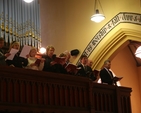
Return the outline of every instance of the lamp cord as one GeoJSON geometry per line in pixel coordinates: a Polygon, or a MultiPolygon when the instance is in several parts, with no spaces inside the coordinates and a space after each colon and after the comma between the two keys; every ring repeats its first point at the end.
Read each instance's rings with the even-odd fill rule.
{"type": "Polygon", "coordinates": [[[97,0],[95,0],[94,9],[95,12],[96,10],[96,8],[97,0]]]}
{"type": "Polygon", "coordinates": [[[103,14],[104,14],[103,8],[102,8],[100,0],[98,0],[100,6],[103,14]]]}
{"type": "Polygon", "coordinates": [[[140,9],[141,7],[141,0],[140,1],[140,9]]]}

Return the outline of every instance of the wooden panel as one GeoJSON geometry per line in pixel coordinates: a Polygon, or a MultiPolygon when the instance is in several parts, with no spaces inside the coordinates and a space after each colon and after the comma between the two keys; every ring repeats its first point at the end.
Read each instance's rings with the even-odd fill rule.
{"type": "Polygon", "coordinates": [[[4,112],[5,113],[10,112],[25,113],[81,113],[131,113],[130,97],[131,89],[131,88],[120,87],[109,85],[100,84],[94,83],[90,80],[87,78],[77,76],[60,74],[56,73],[50,73],[41,71],[37,71],[25,69],[8,67],[0,67],[0,113],[4,112]]]}

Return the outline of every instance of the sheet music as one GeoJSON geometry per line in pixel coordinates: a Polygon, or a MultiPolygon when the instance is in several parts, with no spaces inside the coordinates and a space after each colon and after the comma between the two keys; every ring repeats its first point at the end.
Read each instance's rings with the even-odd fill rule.
{"type": "Polygon", "coordinates": [[[26,56],[28,55],[31,49],[31,46],[24,45],[24,46],[20,54],[20,57],[27,58],[26,56]]]}
{"type": "Polygon", "coordinates": [[[15,49],[12,48],[10,52],[11,55],[6,58],[6,59],[10,60],[14,60],[13,59],[15,55],[19,50],[15,49]]]}

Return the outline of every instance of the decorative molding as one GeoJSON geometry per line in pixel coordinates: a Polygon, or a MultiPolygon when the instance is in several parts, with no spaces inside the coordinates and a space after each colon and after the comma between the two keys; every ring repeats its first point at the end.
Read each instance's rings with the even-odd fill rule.
{"type": "MultiPolygon", "coordinates": [[[[89,43],[85,49],[82,54],[84,54],[88,56],[89,57],[93,51],[103,38],[113,29],[119,24],[122,23],[129,23],[134,24],[141,25],[141,14],[137,13],[123,12],[118,13],[116,16],[115,16],[107,23],[101,28],[89,43]]],[[[78,61],[79,63],[79,60],[78,61]]]]}

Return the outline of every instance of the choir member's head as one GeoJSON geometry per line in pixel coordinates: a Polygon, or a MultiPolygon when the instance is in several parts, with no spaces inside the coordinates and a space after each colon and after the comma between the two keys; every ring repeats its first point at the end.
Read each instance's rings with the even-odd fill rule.
{"type": "Polygon", "coordinates": [[[50,57],[52,57],[54,53],[55,49],[52,45],[50,45],[46,47],[46,54],[50,57]]]}
{"type": "Polygon", "coordinates": [[[89,59],[88,60],[87,65],[90,67],[92,67],[93,61],[89,59]]]}
{"type": "Polygon", "coordinates": [[[66,62],[70,62],[71,55],[69,51],[66,51],[61,54],[66,58],[65,60],[66,62]]]}
{"type": "Polygon", "coordinates": [[[30,58],[31,57],[35,57],[35,56],[37,53],[37,49],[34,47],[32,47],[29,53],[30,58]]]}
{"type": "Polygon", "coordinates": [[[109,60],[105,60],[104,63],[104,67],[108,69],[112,68],[111,67],[111,61],[109,60]]]}
{"type": "Polygon", "coordinates": [[[62,53],[58,56],[61,57],[66,57],[66,54],[64,53],[62,53]]]}
{"type": "Polygon", "coordinates": [[[89,58],[85,55],[81,55],[80,60],[81,64],[86,65],[87,65],[88,59],[89,58]]]}
{"type": "Polygon", "coordinates": [[[20,50],[20,43],[16,41],[13,41],[10,45],[9,52],[12,48],[15,49],[20,50]]]}

